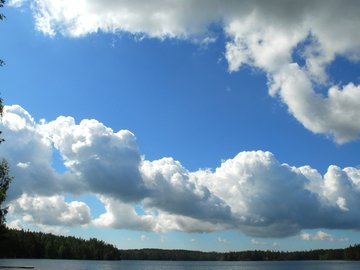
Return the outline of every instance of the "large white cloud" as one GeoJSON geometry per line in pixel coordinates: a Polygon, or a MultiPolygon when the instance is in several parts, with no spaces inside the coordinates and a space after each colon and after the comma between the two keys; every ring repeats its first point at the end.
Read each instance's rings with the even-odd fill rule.
{"type": "Polygon", "coordinates": [[[360,222],[359,213],[354,203],[360,199],[358,176],[359,170],[355,168],[349,168],[341,169],[335,166],[330,166],[327,173],[323,176],[309,166],[299,168],[291,167],[286,164],[280,164],[270,152],[256,151],[258,152],[241,152],[235,157],[226,161],[211,174],[206,177],[205,183],[211,192],[225,201],[231,208],[233,214],[239,218],[237,227],[246,233],[257,236],[282,236],[294,234],[305,228],[357,228],[360,222]]]}
{"type": "Polygon", "coordinates": [[[92,222],[97,226],[104,227],[109,227],[122,229],[126,229],[146,231],[155,231],[155,222],[153,214],[145,214],[141,215],[136,212],[133,206],[125,203],[120,200],[118,200],[101,196],[101,200],[105,206],[106,212],[102,214],[92,222]]]}
{"type": "MultiPolygon", "coordinates": [[[[191,0],[169,0],[137,1],[111,0],[104,1],[88,0],[74,1],[36,0],[31,3],[37,29],[45,34],[52,36],[58,34],[77,37],[100,31],[114,33],[123,31],[142,36],[158,38],[179,38],[207,42],[214,39],[217,34],[209,30],[211,25],[216,23],[221,25],[228,38],[224,48],[230,71],[238,71],[244,64],[263,70],[268,76],[270,94],[277,97],[288,106],[289,112],[306,128],[315,133],[324,134],[330,137],[340,144],[357,139],[360,131],[359,114],[360,91],[359,86],[352,84],[338,86],[328,76],[326,69],[339,55],[353,62],[358,62],[360,58],[360,21],[358,17],[360,10],[360,2],[355,0],[303,1],[299,0],[289,1],[281,0],[263,1],[259,0],[249,1],[191,0]],[[327,89],[325,95],[319,95],[315,89],[320,85],[327,89]],[[304,66],[296,66],[294,54],[304,62],[304,66]]],[[[13,0],[13,6],[21,6],[26,0],[13,0]]]]}
{"type": "Polygon", "coordinates": [[[360,169],[354,167],[342,168],[332,165],[324,175],[309,166],[296,168],[279,162],[272,153],[263,151],[241,152],[233,158],[223,161],[219,167],[212,170],[200,170],[192,172],[183,167],[179,161],[169,158],[150,161],[141,156],[133,133],[125,130],[115,132],[96,120],[82,120],[78,125],[73,118],[60,116],[56,120],[35,122],[31,115],[20,106],[5,106],[5,112],[0,128],[8,140],[0,148],[0,156],[9,160],[15,180],[10,187],[9,205],[11,210],[8,219],[13,224],[17,224],[21,221],[30,223],[39,227],[83,225],[90,224],[97,226],[161,232],[168,230],[174,230],[192,232],[205,232],[228,229],[236,229],[246,234],[261,237],[280,237],[297,234],[304,229],[326,228],[331,229],[360,229],[360,169]],[[97,217],[92,218],[90,208],[83,202],[66,202],[65,194],[89,194],[97,196],[104,205],[106,211],[97,217]],[[52,157],[54,151],[59,151],[67,171],[60,174],[53,168],[52,157]]]}
{"type": "Polygon", "coordinates": [[[2,119],[2,129],[4,138],[6,138],[6,142],[1,145],[1,156],[6,157],[12,169],[12,174],[17,180],[12,183],[8,196],[10,200],[17,197],[24,193],[33,194],[33,192],[42,195],[52,195],[61,190],[63,184],[58,177],[58,175],[52,166],[52,149],[51,142],[42,136],[39,132],[38,125],[27,111],[17,105],[12,106],[5,106],[4,111],[4,116],[2,119]]]}
{"type": "Polygon", "coordinates": [[[145,198],[145,205],[151,207],[156,207],[168,212],[204,220],[215,222],[227,221],[231,220],[231,210],[222,200],[212,194],[205,185],[200,185],[198,178],[195,173],[191,173],[182,166],[180,162],[176,161],[171,158],[163,158],[152,162],[144,160],[141,169],[146,183],[150,191],[149,197],[145,198]]]}
{"type": "Polygon", "coordinates": [[[24,221],[35,225],[62,226],[72,226],[88,224],[91,220],[90,208],[84,202],[73,201],[68,203],[64,201],[64,197],[58,195],[47,197],[41,196],[31,197],[25,194],[22,195],[22,196],[12,202],[9,208],[9,213],[19,217],[24,221]]]}
{"type": "Polygon", "coordinates": [[[357,17],[360,7],[359,2],[355,1],[323,1],[292,1],[286,5],[284,1],[267,1],[274,4],[273,9],[264,9],[264,5],[254,5],[253,12],[230,21],[225,29],[231,40],[226,45],[226,57],[229,63],[229,71],[238,71],[242,65],[249,65],[261,69],[267,73],[269,81],[269,93],[273,96],[278,96],[288,107],[290,113],[308,129],[315,133],[328,135],[340,144],[357,139],[360,131],[359,112],[358,107],[360,100],[360,88],[352,83],[342,86],[333,85],[325,70],[338,55],[356,63],[360,58],[360,36],[357,30],[360,26],[360,21],[357,17]],[[300,67],[295,61],[294,54],[306,63],[300,67]],[[315,89],[320,86],[327,89],[325,94],[319,94],[315,89]],[[295,15],[291,18],[289,14],[295,15]]]}
{"type": "Polygon", "coordinates": [[[135,201],[144,197],[145,189],[139,169],[141,157],[136,144],[135,137],[131,132],[124,130],[114,133],[111,129],[106,127],[101,123],[95,120],[83,120],[77,125],[72,117],[59,117],[54,121],[45,123],[39,127],[40,132],[53,142],[64,160],[66,166],[74,177],[80,188],[84,191],[91,191],[100,194],[106,194],[121,198],[126,201],[135,201]]]}
{"type": "Polygon", "coordinates": [[[274,75],[273,79],[272,90],[277,89],[279,96],[283,102],[287,104],[290,113],[307,128],[315,133],[326,134],[334,138],[337,143],[344,143],[358,138],[360,123],[360,111],[358,110],[360,103],[360,87],[350,83],[342,87],[336,86],[329,87],[328,93],[326,97],[320,94],[314,92],[310,78],[306,75],[306,71],[295,64],[290,64],[274,75]]]}

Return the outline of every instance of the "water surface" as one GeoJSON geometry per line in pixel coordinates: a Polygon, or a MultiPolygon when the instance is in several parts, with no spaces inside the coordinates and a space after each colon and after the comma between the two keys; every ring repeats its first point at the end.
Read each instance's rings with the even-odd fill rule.
{"type": "Polygon", "coordinates": [[[36,270],[191,270],[274,270],[360,270],[360,262],[346,261],[288,261],[254,262],[188,262],[178,261],[174,262],[168,261],[97,261],[75,260],[49,260],[27,259],[0,259],[0,265],[17,266],[34,266],[36,270]]]}

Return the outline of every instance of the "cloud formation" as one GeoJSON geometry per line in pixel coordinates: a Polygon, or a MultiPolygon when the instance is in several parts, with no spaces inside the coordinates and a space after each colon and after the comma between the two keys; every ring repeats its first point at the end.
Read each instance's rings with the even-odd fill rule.
{"type": "Polygon", "coordinates": [[[339,239],[328,233],[320,230],[320,231],[317,232],[313,234],[307,233],[301,233],[300,238],[305,241],[326,241],[335,242],[335,241],[342,242],[350,240],[347,238],[341,238],[339,239]]]}
{"type": "MultiPolygon", "coordinates": [[[[352,82],[342,86],[340,82],[333,82],[327,73],[327,68],[338,57],[342,57],[351,62],[358,62],[360,58],[360,36],[358,31],[360,24],[358,17],[360,10],[360,2],[355,0],[337,1],[303,1],[299,0],[291,1],[278,0],[268,1],[226,1],[214,0],[174,1],[170,0],[136,1],[109,0],[100,2],[95,0],[70,1],[36,0],[30,4],[35,20],[37,30],[49,36],[60,34],[73,37],[79,37],[100,31],[113,33],[127,32],[137,36],[164,39],[173,38],[204,42],[213,41],[218,35],[209,28],[214,24],[220,25],[227,37],[224,49],[230,72],[237,72],[244,64],[264,71],[267,75],[270,95],[276,97],[288,107],[288,111],[306,128],[315,133],[324,134],[340,144],[358,139],[360,128],[360,113],[358,109],[360,102],[360,87],[352,82]],[[324,88],[324,94],[319,93],[316,89],[320,87],[324,88]]],[[[10,4],[17,7],[25,4],[24,0],[13,0],[10,4]]]]}
{"type": "Polygon", "coordinates": [[[4,143],[1,148],[1,156],[6,157],[10,164],[12,169],[13,175],[16,179],[25,179],[22,181],[14,181],[11,186],[8,196],[9,199],[17,198],[26,192],[28,195],[33,195],[35,191],[37,195],[53,195],[61,191],[64,184],[52,166],[52,158],[53,150],[50,141],[45,138],[39,131],[39,125],[34,120],[28,112],[18,105],[3,108],[5,114],[2,120],[2,130],[5,138],[11,138],[4,143]]]}
{"type": "Polygon", "coordinates": [[[120,197],[125,201],[135,201],[145,196],[145,189],[139,169],[141,157],[137,147],[134,134],[126,130],[122,130],[116,133],[111,129],[107,127],[95,120],[83,120],[77,125],[72,117],[58,117],[56,120],[49,123],[43,123],[39,128],[40,134],[52,142],[54,146],[59,152],[71,174],[76,176],[77,189],[81,192],[88,191],[96,191],[100,194],[110,194],[116,197],[120,197]]]}
{"type": "Polygon", "coordinates": [[[28,112],[18,105],[6,106],[0,129],[4,131],[4,136],[11,139],[0,148],[0,155],[8,159],[15,179],[9,190],[10,220],[14,225],[23,222],[37,226],[69,226],[93,224],[95,226],[158,232],[173,230],[189,232],[208,232],[229,229],[236,229],[248,235],[259,237],[283,237],[300,233],[304,229],[326,228],[331,229],[360,229],[360,169],[353,167],[342,168],[332,165],[324,175],[309,166],[295,167],[280,163],[272,153],[261,151],[241,152],[234,157],[224,161],[215,169],[189,171],[173,158],[164,158],[152,161],[146,160],[139,151],[134,134],[126,130],[115,132],[96,120],[82,120],[78,125],[73,118],[60,116],[56,120],[48,122],[44,120],[37,123],[28,112]],[[106,211],[97,217],[92,217],[90,208],[84,202],[66,201],[65,194],[80,195],[94,194],[103,204],[106,211]],[[53,166],[52,160],[54,151],[59,152],[66,168],[65,173],[58,173],[53,166]]]}
{"type": "Polygon", "coordinates": [[[21,216],[22,220],[29,223],[37,223],[49,226],[72,226],[88,224],[91,220],[90,208],[84,202],[73,201],[69,203],[64,201],[64,197],[56,195],[47,197],[40,196],[31,197],[24,193],[21,197],[13,201],[12,202],[9,209],[9,214],[13,213],[17,215],[21,216]]]}

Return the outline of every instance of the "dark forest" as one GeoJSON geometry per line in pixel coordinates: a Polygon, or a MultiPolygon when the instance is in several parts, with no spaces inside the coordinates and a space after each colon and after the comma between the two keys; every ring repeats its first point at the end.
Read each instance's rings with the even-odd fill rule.
{"type": "Polygon", "coordinates": [[[190,260],[194,261],[198,260],[217,261],[252,261],[275,260],[360,260],[360,245],[356,245],[343,249],[324,249],[304,251],[287,252],[283,251],[263,251],[259,250],[228,252],[207,252],[184,250],[145,249],[131,250],[123,250],[119,249],[114,246],[93,238],[86,240],[69,236],[59,236],[38,232],[10,229],[6,229],[2,233],[0,239],[0,258],[30,258],[53,259],[70,259],[103,260],[164,260],[183,261],[190,260]]]}

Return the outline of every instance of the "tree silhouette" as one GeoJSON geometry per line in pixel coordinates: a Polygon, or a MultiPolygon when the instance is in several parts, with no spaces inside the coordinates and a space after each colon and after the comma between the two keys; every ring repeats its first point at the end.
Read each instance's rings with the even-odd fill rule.
{"type": "MultiPolygon", "coordinates": [[[[5,2],[5,0],[0,0],[0,8],[2,8],[4,6],[5,2]]],[[[5,15],[4,14],[0,12],[0,20],[1,20],[5,19],[5,15]]],[[[0,61],[0,66],[3,66],[5,63],[1,58],[0,61]]]]}
{"type": "MultiPolygon", "coordinates": [[[[0,0],[0,7],[3,7],[5,3],[5,0],[0,0]]],[[[1,20],[5,19],[5,15],[1,13],[0,14],[0,20],[1,20]]]]}
{"type": "MultiPolygon", "coordinates": [[[[11,180],[12,182],[12,178],[9,174],[9,167],[8,162],[4,159],[3,158],[0,162],[0,227],[3,227],[5,223],[5,216],[7,213],[7,207],[3,207],[2,205],[6,198],[6,194],[9,187],[11,180]]],[[[3,141],[2,137],[1,140],[3,141]]]]}
{"type": "MultiPolygon", "coordinates": [[[[1,232],[4,226],[5,222],[5,216],[7,213],[7,207],[3,207],[2,205],[4,202],[6,198],[6,194],[9,187],[11,180],[12,182],[12,178],[9,174],[9,167],[8,163],[5,159],[1,159],[3,160],[0,160],[0,232],[1,232]]],[[[3,101],[1,97],[0,99],[0,115],[2,118],[3,110],[3,101]]],[[[4,140],[1,136],[0,139],[0,144],[5,141],[4,140]]],[[[0,134],[2,133],[0,130],[0,134]]]]}
{"type": "MultiPolygon", "coordinates": [[[[6,198],[6,194],[10,184],[12,178],[9,174],[9,167],[8,163],[5,159],[1,159],[3,160],[0,160],[0,233],[4,227],[5,221],[5,216],[7,213],[7,208],[2,206],[6,198]]],[[[2,98],[0,98],[0,117],[2,117],[4,107],[2,98]]],[[[5,3],[5,0],[0,0],[0,7],[3,7],[5,3]]],[[[3,20],[5,17],[1,12],[0,15],[0,20],[3,20]]],[[[4,61],[0,59],[0,66],[4,66],[4,61]]],[[[5,141],[4,140],[1,136],[0,139],[0,144],[5,141]]],[[[0,133],[1,135],[1,130],[0,133]]]]}

